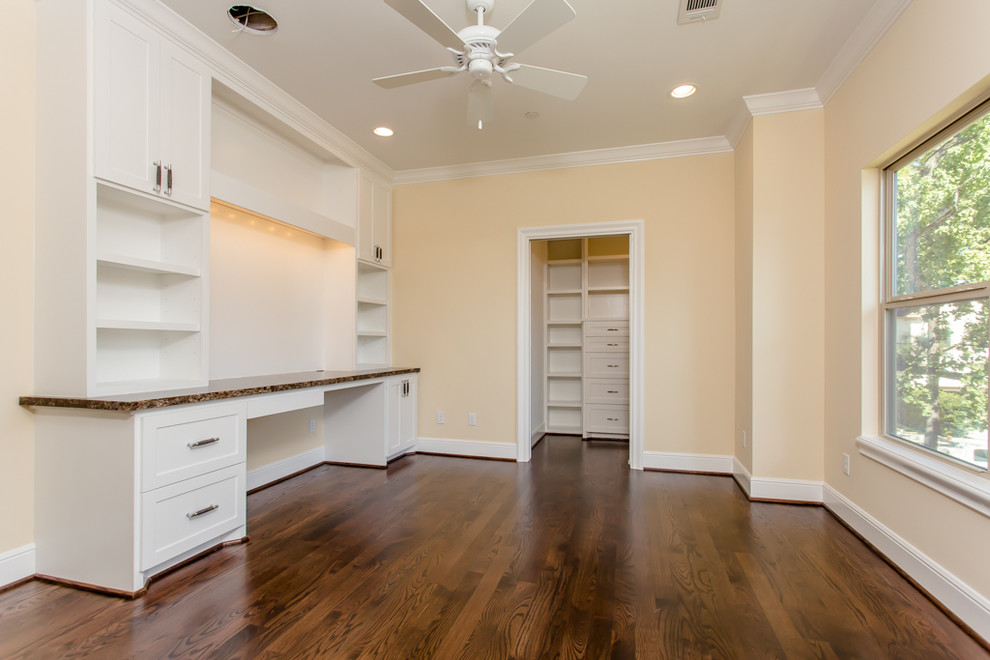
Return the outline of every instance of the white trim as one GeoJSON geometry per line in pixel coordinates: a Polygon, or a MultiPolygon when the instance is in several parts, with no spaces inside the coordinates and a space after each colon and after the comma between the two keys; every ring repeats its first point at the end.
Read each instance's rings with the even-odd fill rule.
{"type": "Polygon", "coordinates": [[[531,433],[531,447],[537,443],[542,437],[546,432],[546,423],[542,423],[531,433]]]}
{"type": "Polygon", "coordinates": [[[814,109],[821,109],[823,105],[818,93],[814,88],[800,89],[763,94],[742,96],[744,101],[751,115],[755,116],[790,112],[814,109]]]}
{"type": "Polygon", "coordinates": [[[773,479],[753,477],[750,482],[749,498],[763,500],[775,500],[814,503],[821,503],[823,499],[823,482],[779,478],[773,479]]]}
{"type": "Polygon", "coordinates": [[[859,436],[856,441],[859,453],[948,497],[986,516],[990,516],[990,481],[976,471],[941,460],[934,456],[926,455],[927,451],[910,447],[904,443],[877,436],[859,436]]]}
{"type": "Polygon", "coordinates": [[[752,477],[747,468],[735,457],[733,457],[733,469],[732,474],[735,479],[747,496],[750,498],[752,477]]]}
{"type": "Polygon", "coordinates": [[[246,490],[252,490],[314,466],[321,464],[325,461],[325,448],[322,446],[291,457],[247,472],[246,479],[246,490]]]}
{"type": "Polygon", "coordinates": [[[535,240],[547,240],[561,238],[579,238],[608,235],[629,235],[630,306],[629,313],[630,343],[630,419],[629,464],[631,469],[643,470],[643,442],[645,422],[644,397],[644,321],[645,311],[644,296],[645,224],[643,220],[621,221],[519,228],[517,235],[517,380],[516,433],[517,461],[528,462],[531,458],[531,382],[530,375],[532,364],[530,333],[531,329],[531,254],[530,241],[535,240]]]}
{"type": "Polygon", "coordinates": [[[514,444],[485,441],[432,438],[419,437],[416,442],[415,449],[416,453],[433,454],[440,454],[458,456],[515,460],[517,456],[517,449],[514,444]]]}
{"type": "Polygon", "coordinates": [[[990,601],[964,582],[889,529],[829,485],[824,484],[824,506],[872,545],[909,576],[934,598],[985,640],[990,640],[990,601]]]}
{"type": "Polygon", "coordinates": [[[623,163],[708,154],[731,152],[733,147],[725,136],[709,137],[650,144],[544,155],[511,159],[397,171],[394,177],[394,185],[441,181],[455,179],[619,163],[623,163]]]}
{"type": "Polygon", "coordinates": [[[733,467],[734,457],[727,455],[719,455],[665,452],[644,451],[643,464],[643,469],[649,469],[673,471],[713,473],[729,475],[733,474],[733,467]]]}
{"type": "Polygon", "coordinates": [[[32,576],[36,573],[36,545],[32,543],[27,545],[0,553],[0,587],[2,587],[32,576]]]}
{"type": "Polygon", "coordinates": [[[896,21],[912,0],[878,0],[871,8],[864,19],[860,22],[833,61],[822,75],[815,86],[822,101],[827,103],[851,74],[857,68],[896,21]]]}

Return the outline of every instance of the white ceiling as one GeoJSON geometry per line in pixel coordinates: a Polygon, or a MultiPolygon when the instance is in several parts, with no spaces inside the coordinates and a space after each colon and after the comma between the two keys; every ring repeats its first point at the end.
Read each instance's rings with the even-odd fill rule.
{"type": "MultiPolygon", "coordinates": [[[[257,0],[254,4],[278,19],[279,32],[267,38],[236,31],[225,13],[232,0],[162,0],[166,5],[288,92],[390,167],[398,171],[723,136],[735,139],[746,96],[817,87],[850,57],[847,41],[862,52],[885,26],[906,0],[725,0],[720,18],[701,24],[677,25],[679,0],[570,0],[577,18],[518,55],[512,61],[585,74],[590,79],[578,100],[569,102],[494,80],[495,118],[481,131],[466,125],[467,74],[390,90],[382,89],[370,81],[376,77],[453,64],[448,51],[380,0],[257,0]],[[669,98],[668,91],[680,82],[694,82],[700,91],[686,101],[669,98]],[[392,139],[374,136],[371,129],[384,124],[396,130],[392,139]],[[532,110],[541,115],[534,120],[523,116],[532,110]]],[[[475,21],[462,0],[424,0],[455,31],[475,21]]],[[[486,22],[501,29],[529,4],[530,0],[499,0],[486,22]]]]}

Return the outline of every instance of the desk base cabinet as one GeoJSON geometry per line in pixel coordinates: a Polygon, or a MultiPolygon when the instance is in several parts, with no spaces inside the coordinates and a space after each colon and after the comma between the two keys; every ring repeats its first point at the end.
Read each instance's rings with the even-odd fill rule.
{"type": "MultiPolygon", "coordinates": [[[[245,492],[245,445],[246,419],[244,402],[226,402],[135,414],[87,410],[41,409],[36,410],[36,571],[41,576],[131,596],[142,591],[150,577],[216,545],[241,539],[246,535],[245,492]],[[187,438],[169,440],[189,454],[187,465],[164,478],[156,468],[157,455],[147,450],[144,440],[174,426],[190,431],[187,438]],[[198,461],[197,452],[219,446],[225,454],[220,461],[198,461]],[[200,437],[204,422],[213,435],[200,437]],[[222,431],[213,420],[223,419],[222,431]]],[[[176,449],[172,460],[181,465],[181,456],[176,449]]]]}

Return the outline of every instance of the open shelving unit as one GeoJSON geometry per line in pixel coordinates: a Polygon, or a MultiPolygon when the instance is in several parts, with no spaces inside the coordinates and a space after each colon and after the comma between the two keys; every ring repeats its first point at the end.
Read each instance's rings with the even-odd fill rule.
{"type": "Polygon", "coordinates": [[[385,366],[389,364],[389,269],[358,260],[356,284],[357,291],[356,304],[356,344],[355,361],[358,368],[385,366]]]}
{"type": "Polygon", "coordinates": [[[109,394],[198,386],[207,382],[207,341],[205,329],[208,312],[206,266],[208,223],[206,213],[148,198],[99,182],[96,186],[96,209],[95,298],[90,312],[95,336],[93,369],[90,376],[92,393],[109,394]]]}
{"type": "MultiPolygon", "coordinates": [[[[586,340],[585,323],[589,321],[626,321],[629,313],[629,265],[627,236],[581,239],[548,240],[545,280],[544,320],[546,432],[553,433],[588,435],[585,365],[589,350],[598,350],[586,340]]],[[[601,412],[602,401],[592,399],[596,411],[601,412]]],[[[616,391],[610,384],[607,391],[616,391]]]]}

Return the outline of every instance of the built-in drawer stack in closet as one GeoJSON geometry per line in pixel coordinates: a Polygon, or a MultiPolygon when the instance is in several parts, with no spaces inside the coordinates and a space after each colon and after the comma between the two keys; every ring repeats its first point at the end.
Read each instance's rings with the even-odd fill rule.
{"type": "Polygon", "coordinates": [[[548,433],[580,434],[585,437],[629,438],[629,276],[628,240],[626,236],[548,241],[545,301],[546,429],[548,433]]]}

